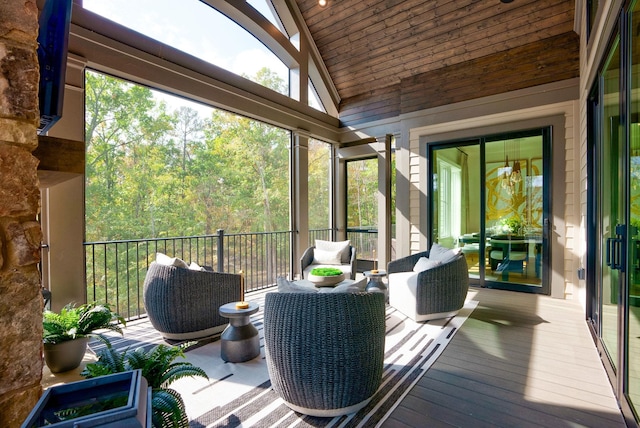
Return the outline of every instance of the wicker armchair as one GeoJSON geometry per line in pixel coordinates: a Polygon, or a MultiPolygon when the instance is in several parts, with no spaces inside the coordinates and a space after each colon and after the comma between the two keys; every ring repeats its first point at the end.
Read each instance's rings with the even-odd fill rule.
{"type": "Polygon", "coordinates": [[[465,258],[461,253],[451,261],[444,264],[418,273],[412,270],[420,257],[428,257],[429,252],[427,251],[408,256],[388,263],[389,299],[389,304],[413,320],[419,322],[432,319],[443,318],[455,315],[464,305],[469,286],[468,266],[465,258]]]}
{"type": "Polygon", "coordinates": [[[207,337],[220,332],[228,325],[228,319],[219,315],[219,307],[224,304],[240,300],[241,296],[241,276],[236,274],[191,270],[186,268],[171,266],[167,266],[152,262],[145,277],[144,286],[144,302],[147,314],[151,323],[162,335],[165,339],[176,340],[187,340],[207,337]]]}
{"type": "Polygon", "coordinates": [[[355,412],[368,403],[381,384],[383,365],[385,333],[385,308],[384,295],[380,293],[267,293],[264,308],[264,325],[265,355],[273,389],[279,394],[287,405],[296,412],[319,417],[331,417],[355,412]]]}
{"type": "Polygon", "coordinates": [[[319,267],[325,267],[325,266],[337,268],[344,272],[346,278],[355,280],[356,276],[356,248],[350,245],[349,257],[348,261],[343,261],[343,264],[339,265],[323,265],[313,264],[314,256],[315,246],[311,246],[306,249],[300,260],[301,274],[303,279],[308,277],[308,273],[314,268],[319,267]]]}

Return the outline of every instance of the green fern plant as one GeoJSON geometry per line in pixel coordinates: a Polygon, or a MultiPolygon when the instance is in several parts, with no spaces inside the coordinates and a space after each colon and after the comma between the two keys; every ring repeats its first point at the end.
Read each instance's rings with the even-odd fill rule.
{"type": "Polygon", "coordinates": [[[141,369],[143,375],[152,389],[152,422],[154,427],[168,427],[187,428],[189,424],[184,403],[179,393],[170,387],[173,382],[186,377],[201,377],[208,379],[206,372],[202,369],[187,362],[174,362],[178,357],[185,358],[184,349],[192,343],[187,343],[177,346],[158,345],[149,350],[138,348],[132,351],[128,349],[121,353],[114,349],[108,339],[102,337],[106,347],[97,353],[98,358],[97,362],[88,364],[81,374],[87,378],[95,377],[130,370],[141,369]]]}
{"type": "Polygon", "coordinates": [[[124,318],[112,311],[108,305],[89,303],[78,306],[70,304],[61,309],[60,313],[56,313],[48,310],[43,313],[43,342],[49,344],[55,344],[79,338],[95,335],[101,335],[94,332],[100,329],[107,329],[123,334],[120,325],[126,325],[124,318]]]}

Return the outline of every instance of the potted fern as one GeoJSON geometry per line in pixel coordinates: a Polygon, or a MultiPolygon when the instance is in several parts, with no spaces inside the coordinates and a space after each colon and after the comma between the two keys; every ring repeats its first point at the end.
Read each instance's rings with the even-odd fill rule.
{"type": "Polygon", "coordinates": [[[90,337],[101,335],[95,330],[106,329],[122,333],[120,324],[125,325],[125,319],[113,312],[108,305],[90,303],[77,306],[68,304],[58,313],[46,310],[43,314],[43,337],[45,362],[53,374],[78,368],[83,359],[90,337]]]}
{"type": "Polygon", "coordinates": [[[97,352],[98,362],[88,364],[80,374],[87,378],[92,378],[132,370],[141,369],[142,373],[152,390],[152,426],[160,428],[189,428],[189,423],[184,402],[180,394],[169,386],[174,382],[185,377],[202,377],[208,380],[208,376],[204,370],[187,362],[174,362],[179,357],[185,358],[184,349],[193,343],[187,343],[177,346],[157,345],[149,350],[138,348],[132,351],[128,349],[123,352],[116,351],[106,337],[100,337],[107,347],[97,352]]]}

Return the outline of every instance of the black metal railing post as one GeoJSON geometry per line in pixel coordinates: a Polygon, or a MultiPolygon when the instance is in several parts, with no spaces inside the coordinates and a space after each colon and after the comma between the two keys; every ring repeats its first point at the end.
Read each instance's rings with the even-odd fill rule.
{"type": "Polygon", "coordinates": [[[218,229],[217,232],[218,237],[217,256],[217,268],[218,272],[224,272],[224,230],[222,229],[218,229]]]}

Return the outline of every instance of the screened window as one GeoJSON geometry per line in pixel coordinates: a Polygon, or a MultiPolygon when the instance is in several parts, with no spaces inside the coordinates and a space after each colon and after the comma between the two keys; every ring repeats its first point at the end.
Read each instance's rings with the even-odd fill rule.
{"type": "MultiPolygon", "coordinates": [[[[137,0],[133,2],[126,0],[83,0],[83,7],[106,18],[156,40],[181,50],[193,56],[256,82],[261,83],[253,78],[259,70],[265,67],[279,76],[287,84],[282,87],[283,95],[289,95],[288,78],[289,71],[286,65],[263,44],[247,31],[221,13],[202,2],[194,0],[184,0],[179,2],[168,0],[137,0]]],[[[266,0],[250,2],[264,14],[271,14],[271,18],[275,20],[266,4],[266,0]]]]}
{"type": "Polygon", "coordinates": [[[126,81],[88,70],[86,74],[85,121],[86,157],[87,161],[85,179],[86,239],[90,241],[187,236],[213,235],[219,228],[229,232],[269,232],[287,230],[289,226],[289,155],[290,133],[280,128],[216,109],[209,108],[126,81]]]}
{"type": "Polygon", "coordinates": [[[274,12],[271,0],[247,0],[247,4],[248,3],[258,11],[286,36],[282,23],[276,13],[274,12]]]}

